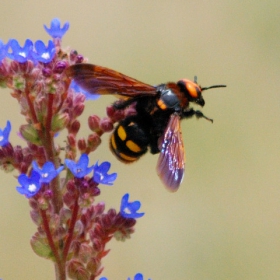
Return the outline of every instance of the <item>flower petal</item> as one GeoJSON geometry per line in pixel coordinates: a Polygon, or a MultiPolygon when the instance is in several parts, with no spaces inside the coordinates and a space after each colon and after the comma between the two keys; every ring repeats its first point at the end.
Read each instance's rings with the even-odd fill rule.
{"type": "Polygon", "coordinates": [[[69,22],[66,22],[62,28],[60,27],[61,23],[59,19],[58,18],[54,18],[51,22],[50,28],[48,28],[45,24],[44,27],[45,29],[48,34],[53,38],[62,38],[69,28],[69,22]]]}
{"type": "Polygon", "coordinates": [[[8,144],[9,142],[9,137],[11,129],[11,125],[10,121],[7,121],[6,127],[2,130],[1,128],[0,131],[0,146],[2,146],[2,147],[8,144]]]}
{"type": "Polygon", "coordinates": [[[123,196],[121,201],[120,212],[123,217],[128,218],[134,218],[134,219],[142,217],[145,213],[138,213],[137,211],[140,209],[141,205],[140,201],[129,202],[129,195],[128,193],[123,196]]]}

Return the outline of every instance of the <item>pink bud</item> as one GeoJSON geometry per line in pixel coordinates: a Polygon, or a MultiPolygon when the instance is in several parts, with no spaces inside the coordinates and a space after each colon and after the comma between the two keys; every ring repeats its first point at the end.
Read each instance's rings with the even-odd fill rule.
{"type": "Polygon", "coordinates": [[[64,61],[58,61],[55,66],[54,71],[57,73],[62,73],[67,66],[67,63],[64,61]]]}
{"type": "Polygon", "coordinates": [[[88,272],[84,266],[80,261],[76,259],[71,259],[73,260],[68,261],[67,270],[68,274],[71,279],[88,280],[90,276],[89,272],[88,272]]]}
{"type": "Polygon", "coordinates": [[[96,133],[93,133],[89,135],[88,138],[88,145],[91,150],[92,151],[93,151],[98,147],[101,142],[100,136],[96,133]]]}
{"type": "Polygon", "coordinates": [[[76,139],[74,135],[72,134],[70,134],[67,136],[68,142],[71,148],[75,148],[76,146],[76,139]]]}
{"type": "Polygon", "coordinates": [[[43,76],[46,77],[50,77],[52,73],[52,72],[50,68],[43,68],[42,71],[43,76]]]}
{"type": "Polygon", "coordinates": [[[85,152],[87,147],[86,142],[84,138],[82,138],[78,140],[78,147],[82,154],[83,153],[85,152]]]}
{"type": "Polygon", "coordinates": [[[80,116],[83,112],[85,107],[84,103],[81,103],[77,104],[74,108],[73,113],[75,117],[76,117],[80,116]]]}
{"type": "Polygon", "coordinates": [[[108,118],[103,118],[100,122],[100,128],[105,132],[109,132],[113,130],[114,126],[112,120],[108,118]]]}
{"type": "Polygon", "coordinates": [[[96,115],[93,115],[89,116],[88,120],[88,124],[89,128],[93,131],[96,131],[100,129],[99,124],[100,122],[100,118],[96,115]]]}

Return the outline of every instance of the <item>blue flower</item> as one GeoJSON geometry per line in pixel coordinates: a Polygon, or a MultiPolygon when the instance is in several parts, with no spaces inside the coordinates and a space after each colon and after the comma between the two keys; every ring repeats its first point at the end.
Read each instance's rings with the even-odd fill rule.
{"type": "Polygon", "coordinates": [[[88,167],[89,159],[88,155],[86,154],[82,154],[78,162],[76,163],[75,161],[67,159],[65,159],[65,163],[68,168],[76,178],[82,178],[88,174],[93,170],[94,166],[88,167]]]}
{"type": "Polygon", "coordinates": [[[40,183],[50,183],[50,181],[54,179],[64,168],[65,167],[61,166],[57,169],[55,169],[55,167],[53,163],[49,161],[47,162],[40,168],[36,162],[37,161],[33,161],[32,164],[34,171],[36,171],[40,176],[40,183]]]}
{"type": "Polygon", "coordinates": [[[62,28],[60,27],[61,23],[59,19],[55,18],[51,21],[50,29],[45,24],[44,27],[45,29],[48,34],[53,38],[62,38],[69,28],[69,22],[66,22],[62,28]]]}
{"type": "MultiPolygon", "coordinates": [[[[141,273],[137,273],[134,277],[134,280],[144,280],[143,275],[141,273]]],[[[109,280],[105,277],[101,277],[101,278],[98,279],[100,280],[109,280]]],[[[128,280],[131,280],[129,277],[128,280]]],[[[150,280],[152,279],[147,279],[150,280]]]]}
{"type": "MultiPolygon", "coordinates": [[[[141,273],[137,273],[134,277],[134,280],[144,280],[144,278],[142,274],[141,273]]],[[[127,279],[130,280],[130,278],[127,279]]],[[[150,280],[152,279],[147,279],[150,280]]]]}
{"type": "Polygon", "coordinates": [[[47,48],[44,43],[40,40],[39,40],[35,42],[35,46],[36,52],[33,52],[33,56],[34,60],[46,63],[50,62],[54,58],[56,51],[54,43],[50,40],[47,48]]]}
{"type": "Polygon", "coordinates": [[[0,146],[2,146],[2,147],[8,144],[9,142],[9,137],[11,129],[11,125],[10,121],[7,121],[6,127],[2,130],[1,128],[0,131],[0,146]]]}
{"type": "Polygon", "coordinates": [[[16,39],[12,39],[10,40],[9,40],[8,44],[12,51],[10,54],[8,51],[7,55],[10,59],[15,60],[21,63],[23,63],[27,61],[28,60],[32,60],[33,50],[33,42],[29,39],[28,38],[25,42],[25,46],[21,47],[16,39]]]}
{"type": "Polygon", "coordinates": [[[40,182],[40,174],[33,170],[32,169],[31,176],[29,177],[25,174],[21,174],[18,178],[18,182],[20,183],[21,187],[18,187],[16,188],[19,193],[24,195],[28,198],[29,198],[35,195],[39,191],[41,187],[40,182]]]}
{"type": "Polygon", "coordinates": [[[120,212],[123,217],[128,218],[134,218],[134,219],[142,217],[145,214],[143,213],[138,213],[136,212],[140,209],[141,205],[140,201],[129,202],[129,195],[128,193],[123,196],[121,201],[120,212]]]}
{"type": "Polygon", "coordinates": [[[70,86],[70,88],[74,90],[75,92],[84,94],[86,98],[86,100],[95,100],[99,98],[101,96],[97,94],[90,94],[86,91],[84,90],[80,87],[79,86],[74,80],[72,80],[70,86]]]}
{"type": "Polygon", "coordinates": [[[109,185],[113,185],[113,183],[116,179],[117,177],[117,173],[108,174],[107,172],[109,171],[111,165],[109,162],[105,162],[101,163],[98,167],[98,162],[96,162],[96,164],[94,166],[94,174],[93,179],[96,183],[109,185]]]}
{"type": "Polygon", "coordinates": [[[8,44],[5,45],[1,39],[0,42],[0,62],[6,57],[9,46],[8,44]]]}

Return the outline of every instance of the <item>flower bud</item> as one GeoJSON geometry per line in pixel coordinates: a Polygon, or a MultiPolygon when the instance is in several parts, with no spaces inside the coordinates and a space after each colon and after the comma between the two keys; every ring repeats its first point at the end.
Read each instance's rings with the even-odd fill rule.
{"type": "Polygon", "coordinates": [[[86,142],[84,138],[82,138],[78,140],[78,147],[82,154],[83,153],[85,152],[87,147],[86,142]]]}
{"type": "Polygon", "coordinates": [[[106,111],[107,115],[109,118],[113,118],[114,116],[115,111],[116,111],[114,107],[112,106],[114,105],[109,105],[111,106],[106,107],[106,111]]]}
{"type": "Polygon", "coordinates": [[[58,114],[53,116],[52,122],[51,126],[52,132],[56,132],[60,131],[66,127],[69,122],[69,115],[66,113],[61,113],[63,114],[58,114]]]}
{"type": "Polygon", "coordinates": [[[54,71],[55,72],[61,74],[67,66],[67,63],[64,61],[58,61],[55,66],[54,71]]]}
{"type": "Polygon", "coordinates": [[[48,209],[48,205],[49,205],[47,200],[45,198],[41,197],[38,199],[38,205],[41,210],[46,210],[48,209]]]}
{"type": "Polygon", "coordinates": [[[78,54],[76,58],[76,61],[74,62],[78,63],[82,63],[84,61],[84,57],[82,55],[78,54]]]}
{"type": "Polygon", "coordinates": [[[42,69],[42,73],[44,77],[50,77],[52,73],[52,70],[50,68],[46,68],[46,67],[42,69]]]}
{"type": "Polygon", "coordinates": [[[100,223],[97,222],[95,225],[93,230],[90,230],[89,235],[92,242],[95,239],[93,238],[100,237],[104,237],[105,233],[104,229],[103,228],[100,223]]]}
{"type": "Polygon", "coordinates": [[[71,259],[68,263],[67,270],[68,274],[71,279],[88,280],[90,276],[89,272],[86,269],[82,263],[76,259],[71,259]]]}
{"type": "Polygon", "coordinates": [[[105,204],[104,202],[101,202],[97,203],[94,207],[94,212],[96,216],[98,216],[102,214],[104,212],[105,208],[105,204]]]}
{"type": "Polygon", "coordinates": [[[113,130],[114,126],[112,120],[108,118],[103,118],[100,122],[100,128],[105,132],[109,132],[113,130]]]}
{"type": "Polygon", "coordinates": [[[95,237],[92,241],[93,244],[92,244],[95,251],[99,252],[103,250],[104,248],[104,244],[102,244],[102,241],[100,239],[96,238],[95,237]]]}
{"type": "Polygon", "coordinates": [[[71,134],[70,134],[67,136],[68,142],[71,148],[75,148],[76,146],[76,140],[75,135],[71,134]]]}
{"type": "Polygon", "coordinates": [[[88,262],[87,266],[87,270],[92,274],[96,275],[98,270],[100,270],[101,266],[101,262],[99,258],[95,257],[97,258],[90,258],[92,259],[88,262]]]}
{"type": "Polygon", "coordinates": [[[93,133],[89,135],[88,138],[88,146],[91,150],[92,151],[93,151],[100,145],[101,141],[100,137],[97,133],[93,133]]]}
{"type": "Polygon", "coordinates": [[[28,162],[28,163],[24,161],[23,161],[18,165],[20,165],[19,168],[20,173],[22,173],[26,174],[29,168],[31,162],[28,162]]]}
{"type": "Polygon", "coordinates": [[[72,61],[76,61],[76,56],[77,58],[78,52],[75,50],[71,50],[70,55],[70,60],[72,61]]]}
{"type": "Polygon", "coordinates": [[[14,146],[14,157],[17,162],[21,162],[23,161],[23,157],[22,148],[20,146],[16,146],[15,148],[14,146]]]}
{"type": "Polygon", "coordinates": [[[8,143],[4,146],[3,145],[2,150],[3,152],[5,157],[14,157],[14,149],[10,142],[8,143]]]}
{"type": "Polygon", "coordinates": [[[79,254],[79,258],[83,263],[87,263],[90,259],[91,255],[92,257],[93,251],[90,245],[83,243],[82,243],[80,247],[79,254]]]}
{"type": "Polygon", "coordinates": [[[79,121],[78,120],[74,120],[71,124],[69,131],[71,133],[75,135],[79,132],[80,126],[81,126],[79,121]]]}
{"type": "Polygon", "coordinates": [[[59,213],[60,220],[62,224],[66,224],[70,219],[72,217],[72,213],[71,210],[65,207],[61,208],[61,209],[59,213]]]}
{"type": "Polygon", "coordinates": [[[76,197],[72,194],[70,192],[66,192],[63,196],[63,202],[64,202],[66,206],[70,207],[73,206],[76,200],[76,197]]]}
{"type": "Polygon", "coordinates": [[[125,115],[125,114],[124,110],[116,110],[113,105],[106,107],[107,116],[113,121],[111,122],[117,122],[123,119],[124,119],[125,115]]]}
{"type": "Polygon", "coordinates": [[[46,200],[50,200],[53,196],[53,194],[52,190],[47,190],[43,193],[43,196],[46,200]]]}
{"type": "Polygon", "coordinates": [[[96,115],[93,115],[89,116],[88,120],[88,124],[89,128],[93,131],[97,131],[101,128],[99,126],[100,122],[100,118],[96,115]]]}
{"type": "Polygon", "coordinates": [[[74,231],[75,235],[80,235],[82,234],[84,230],[84,226],[80,220],[78,220],[75,224],[75,226],[74,231]]]}
{"type": "Polygon", "coordinates": [[[80,102],[82,103],[77,104],[74,108],[73,113],[75,117],[76,117],[80,116],[83,112],[85,107],[84,103],[80,102]]]}
{"type": "Polygon", "coordinates": [[[27,125],[21,125],[20,130],[20,132],[23,138],[27,141],[37,145],[42,145],[41,140],[36,129],[35,129],[33,125],[29,124],[25,124],[27,125]]]}

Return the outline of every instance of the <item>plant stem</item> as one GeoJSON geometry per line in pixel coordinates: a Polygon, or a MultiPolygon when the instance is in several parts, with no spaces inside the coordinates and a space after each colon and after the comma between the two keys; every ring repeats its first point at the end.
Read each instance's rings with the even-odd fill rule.
{"type": "Polygon", "coordinates": [[[79,209],[78,200],[78,195],[77,195],[74,206],[72,212],[72,216],[69,227],[68,232],[67,238],[65,244],[63,252],[63,260],[65,261],[67,257],[68,252],[71,244],[74,232],[74,230],[78,214],[79,209]]]}
{"type": "MultiPolygon", "coordinates": [[[[52,131],[51,132],[51,128],[53,113],[53,108],[54,94],[49,93],[48,96],[48,103],[47,114],[45,124],[45,135],[43,143],[44,147],[45,147],[46,155],[47,160],[48,160],[54,163],[55,167],[58,168],[59,164],[58,156],[57,158],[55,155],[55,150],[52,131]]],[[[54,209],[55,213],[59,213],[59,212],[63,205],[62,196],[59,186],[60,186],[59,181],[59,176],[58,176],[51,181],[50,186],[52,190],[53,194],[53,201],[54,209]]]]}
{"type": "Polygon", "coordinates": [[[53,240],[51,231],[49,227],[48,218],[45,210],[40,210],[41,218],[42,216],[43,226],[47,237],[48,243],[52,251],[56,262],[55,261],[56,280],[66,280],[65,263],[61,258],[56,246],[55,245],[54,240],[53,240]]]}

